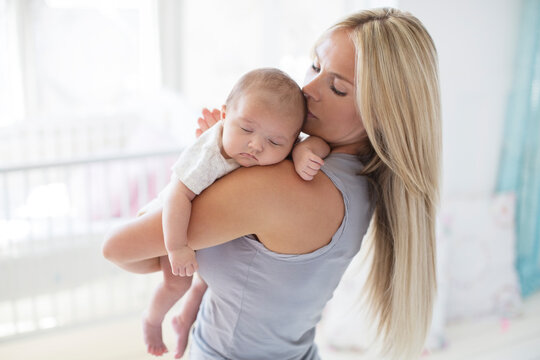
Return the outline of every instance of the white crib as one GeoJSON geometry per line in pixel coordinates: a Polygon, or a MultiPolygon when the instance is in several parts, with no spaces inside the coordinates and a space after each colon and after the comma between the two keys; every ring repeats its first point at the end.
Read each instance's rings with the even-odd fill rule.
{"type": "Polygon", "coordinates": [[[150,151],[127,151],[125,145],[135,127],[132,119],[129,127],[122,121],[105,121],[99,122],[93,121],[85,128],[80,124],[69,128],[63,124],[57,128],[33,126],[22,130],[21,134],[0,133],[0,341],[47,330],[80,324],[139,312],[147,302],[158,276],[148,276],[128,274],[104,260],[101,254],[101,245],[104,233],[113,226],[133,217],[139,208],[157,194],[169,180],[169,168],[180,152],[180,146],[150,151]]]}

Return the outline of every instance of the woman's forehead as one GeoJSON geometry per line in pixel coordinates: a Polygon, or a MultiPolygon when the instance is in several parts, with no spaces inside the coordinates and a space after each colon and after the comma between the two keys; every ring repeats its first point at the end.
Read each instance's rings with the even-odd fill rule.
{"type": "Polygon", "coordinates": [[[349,30],[343,29],[335,29],[337,30],[330,31],[318,44],[315,49],[315,56],[327,72],[334,73],[337,77],[342,78],[352,84],[354,79],[354,73],[356,52],[355,47],[349,35],[349,30]]]}

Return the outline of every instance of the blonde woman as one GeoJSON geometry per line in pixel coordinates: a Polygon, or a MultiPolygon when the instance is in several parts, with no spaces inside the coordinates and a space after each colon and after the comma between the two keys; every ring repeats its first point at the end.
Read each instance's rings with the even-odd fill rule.
{"type": "MultiPolygon", "coordinates": [[[[309,111],[303,132],[323,138],[332,149],[319,173],[310,181],[305,181],[297,175],[290,160],[268,167],[241,168],[227,175],[209,187],[193,203],[188,233],[188,245],[196,250],[200,273],[208,285],[193,331],[190,359],[319,359],[313,335],[323,309],[367,232],[373,256],[372,270],[363,294],[371,310],[385,354],[390,358],[413,359],[419,356],[429,327],[436,289],[434,221],[438,195],[440,160],[440,111],[436,51],[432,40],[422,24],[413,15],[392,9],[378,9],[354,14],[326,31],[315,45],[312,67],[308,71],[303,89],[309,111]]],[[[129,271],[140,273],[160,271],[159,257],[166,254],[161,225],[161,210],[145,215],[145,226],[138,236],[129,238],[113,234],[106,241],[103,250],[106,257],[129,271]]],[[[175,321],[180,343],[185,338],[187,327],[177,326],[187,321],[180,314],[175,321]]]]}

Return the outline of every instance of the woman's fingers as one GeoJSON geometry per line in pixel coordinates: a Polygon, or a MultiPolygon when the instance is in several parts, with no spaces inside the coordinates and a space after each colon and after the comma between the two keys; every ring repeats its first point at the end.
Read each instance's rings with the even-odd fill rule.
{"type": "Polygon", "coordinates": [[[214,125],[220,120],[221,116],[221,112],[217,109],[213,109],[211,113],[207,108],[204,108],[202,113],[204,120],[208,127],[208,128],[214,125]]]}
{"type": "Polygon", "coordinates": [[[221,111],[219,109],[215,109],[215,107],[212,111],[212,115],[215,121],[216,122],[220,120],[222,116],[221,115],[221,111]]]}
{"type": "Polygon", "coordinates": [[[203,108],[202,113],[202,117],[197,118],[197,123],[198,127],[195,133],[197,138],[198,137],[207,130],[218,122],[221,118],[221,111],[217,109],[213,109],[211,112],[208,108],[203,108]]]}
{"type": "Polygon", "coordinates": [[[203,117],[199,117],[197,120],[197,122],[199,129],[203,132],[204,132],[210,128],[211,126],[208,121],[207,116],[205,116],[205,110],[208,111],[207,109],[203,109],[203,117]]]}

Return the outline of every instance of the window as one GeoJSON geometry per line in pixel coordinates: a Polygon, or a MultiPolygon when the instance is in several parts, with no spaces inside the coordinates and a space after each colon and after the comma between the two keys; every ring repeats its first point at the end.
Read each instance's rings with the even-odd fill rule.
{"type": "Polygon", "coordinates": [[[121,0],[100,1],[74,0],[0,0],[0,52],[7,56],[0,57],[1,76],[0,97],[1,126],[23,120],[38,121],[55,118],[106,111],[156,90],[160,85],[160,69],[156,3],[150,0],[131,1],[121,0]]]}

